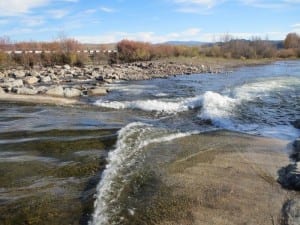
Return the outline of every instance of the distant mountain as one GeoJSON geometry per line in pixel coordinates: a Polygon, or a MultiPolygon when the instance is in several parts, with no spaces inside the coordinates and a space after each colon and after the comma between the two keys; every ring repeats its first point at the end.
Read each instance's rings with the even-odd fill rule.
{"type": "Polygon", "coordinates": [[[192,41],[167,41],[169,42],[164,42],[163,44],[174,45],[178,45],[193,46],[198,46],[210,44],[208,42],[192,41]]]}

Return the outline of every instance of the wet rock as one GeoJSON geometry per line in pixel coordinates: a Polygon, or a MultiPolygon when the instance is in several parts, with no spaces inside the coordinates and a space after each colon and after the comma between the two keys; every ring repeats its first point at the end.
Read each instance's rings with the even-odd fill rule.
{"type": "Polygon", "coordinates": [[[16,91],[17,94],[30,95],[34,95],[38,93],[39,92],[35,89],[24,87],[20,87],[22,88],[17,88],[16,91]]]}
{"type": "Polygon", "coordinates": [[[74,97],[78,97],[82,95],[82,93],[79,89],[73,88],[65,88],[64,91],[64,96],[66,97],[70,97],[70,98],[74,97]]]}
{"type": "Polygon", "coordinates": [[[299,225],[300,223],[300,199],[291,199],[293,200],[288,200],[284,205],[282,210],[283,218],[283,224],[286,225],[299,225]]]}
{"type": "Polygon", "coordinates": [[[279,175],[278,181],[282,186],[283,187],[290,190],[295,190],[300,191],[300,167],[299,169],[300,163],[294,163],[282,168],[278,171],[278,175],[279,175]]]}
{"type": "Polygon", "coordinates": [[[292,124],[295,128],[300,129],[300,119],[298,119],[293,122],[292,123],[292,124]]]}
{"type": "Polygon", "coordinates": [[[93,96],[98,95],[102,96],[100,95],[106,95],[107,93],[107,89],[103,87],[96,87],[98,88],[89,89],[88,91],[88,95],[93,96]]]}
{"type": "Polygon", "coordinates": [[[39,79],[38,78],[33,76],[28,76],[30,77],[26,77],[24,80],[24,83],[29,85],[33,85],[37,83],[38,83],[39,79]]]}
{"type": "Polygon", "coordinates": [[[294,142],[293,144],[294,148],[294,150],[295,152],[300,154],[300,138],[297,138],[294,142]]]}
{"type": "Polygon", "coordinates": [[[58,97],[64,97],[64,90],[62,86],[55,86],[47,90],[45,94],[58,97]]]}

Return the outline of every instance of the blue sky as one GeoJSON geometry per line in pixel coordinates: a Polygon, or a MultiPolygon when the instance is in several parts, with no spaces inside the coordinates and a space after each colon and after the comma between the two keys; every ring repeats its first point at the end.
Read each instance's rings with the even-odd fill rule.
{"type": "Polygon", "coordinates": [[[0,0],[0,36],[8,36],[15,41],[28,40],[41,41],[52,41],[63,34],[69,37],[75,38],[82,42],[91,43],[109,43],[118,41],[122,39],[129,39],[156,43],[174,40],[186,41],[190,40],[201,41],[219,41],[222,36],[229,34],[237,38],[249,38],[257,36],[274,40],[283,39],[287,33],[292,32],[300,33],[300,0],[191,0],[72,0],[0,0]]]}

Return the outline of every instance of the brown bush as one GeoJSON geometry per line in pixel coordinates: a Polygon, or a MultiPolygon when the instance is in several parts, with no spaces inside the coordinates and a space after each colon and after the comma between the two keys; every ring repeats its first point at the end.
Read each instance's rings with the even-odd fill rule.
{"type": "Polygon", "coordinates": [[[277,52],[277,57],[282,58],[287,58],[296,57],[297,55],[297,53],[295,49],[291,49],[291,48],[289,49],[282,49],[277,52]]]}

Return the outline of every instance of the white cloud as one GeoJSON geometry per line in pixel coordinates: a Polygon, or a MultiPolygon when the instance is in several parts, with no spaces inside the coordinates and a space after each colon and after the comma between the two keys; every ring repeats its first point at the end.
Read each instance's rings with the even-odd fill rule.
{"type": "Polygon", "coordinates": [[[100,10],[107,13],[111,13],[115,12],[115,9],[110,8],[106,7],[100,7],[100,10]]]}
{"type": "Polygon", "coordinates": [[[13,16],[30,12],[30,10],[35,9],[33,8],[41,7],[46,5],[51,1],[49,0],[0,0],[0,16],[13,16]]]}
{"type": "MultiPolygon", "coordinates": [[[[134,33],[118,32],[108,33],[100,35],[88,36],[79,36],[75,37],[78,41],[85,43],[112,43],[117,42],[123,39],[126,39],[140,41],[155,43],[161,43],[169,41],[192,41],[213,42],[220,41],[223,36],[224,38],[225,33],[203,33],[200,29],[196,28],[191,28],[184,31],[179,32],[175,32],[162,35],[157,34],[153,32],[140,32],[134,33]]],[[[236,32],[228,34],[235,38],[244,39],[250,39],[253,37],[260,37],[263,39],[267,38],[271,40],[284,40],[286,33],[278,32],[251,33],[243,32],[236,32]]]]}
{"type": "Polygon", "coordinates": [[[34,27],[42,25],[45,21],[44,20],[42,17],[26,17],[22,19],[21,18],[21,23],[26,27],[34,27]]]}
{"type": "Polygon", "coordinates": [[[188,5],[192,6],[190,5],[198,5],[203,6],[207,8],[211,8],[216,5],[217,1],[215,0],[175,0],[175,3],[181,4],[186,6],[188,5]]]}
{"type": "Polygon", "coordinates": [[[69,11],[68,10],[60,9],[56,9],[54,10],[49,10],[48,13],[52,18],[56,19],[60,19],[64,17],[69,14],[69,11]]]}
{"type": "Polygon", "coordinates": [[[143,32],[130,33],[124,32],[119,32],[107,33],[102,35],[88,36],[80,36],[74,37],[77,39],[82,42],[87,43],[110,43],[117,42],[123,39],[126,39],[140,41],[155,43],[160,43],[173,40],[184,41],[197,40],[201,37],[200,32],[201,30],[198,28],[190,28],[188,29],[183,31],[170,33],[162,35],[149,31],[143,32]]]}

